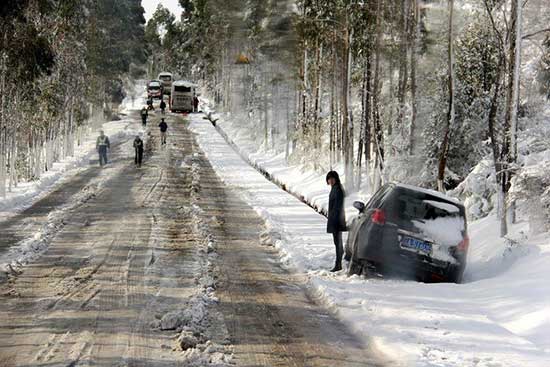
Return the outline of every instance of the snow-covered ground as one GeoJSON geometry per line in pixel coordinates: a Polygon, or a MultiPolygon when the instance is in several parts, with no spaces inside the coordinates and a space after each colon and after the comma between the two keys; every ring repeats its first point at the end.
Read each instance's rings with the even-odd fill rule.
{"type": "MultiPolygon", "coordinates": [[[[89,167],[92,161],[97,161],[96,142],[98,131],[90,129],[83,139],[81,145],[75,147],[74,155],[54,163],[51,169],[43,174],[35,181],[21,183],[10,191],[5,198],[0,198],[0,219],[4,220],[22,211],[50,193],[56,188],[64,184],[70,179],[89,167]]],[[[114,171],[109,169],[90,182],[65,205],[52,211],[45,222],[40,224],[40,229],[34,233],[28,233],[26,238],[13,246],[5,253],[0,256],[0,279],[5,276],[6,272],[17,272],[19,268],[42,254],[48,247],[50,239],[63,227],[68,211],[85,202],[99,190],[105,180],[113,175],[114,171]]],[[[133,152],[130,138],[138,134],[143,135],[143,129],[132,118],[103,123],[100,128],[109,138],[112,145],[124,142],[126,151],[133,152]]],[[[129,105],[130,101],[125,101],[122,108],[126,109],[129,105]]]]}
{"type": "MultiPolygon", "coordinates": [[[[471,243],[465,284],[427,284],[408,281],[366,279],[327,272],[333,264],[334,248],[330,236],[326,234],[326,219],[296,198],[283,191],[244,161],[225,141],[202,115],[191,115],[191,127],[198,135],[198,141],[222,180],[240,193],[247,202],[259,212],[266,221],[275,245],[280,251],[282,262],[298,271],[306,273],[314,293],[344,321],[368,342],[404,365],[417,366],[550,366],[550,242],[545,235],[534,238],[526,237],[527,223],[521,222],[512,228],[511,238],[518,242],[502,241],[498,235],[498,225],[493,215],[469,224],[471,243]]],[[[218,121],[218,125],[239,147],[241,154],[270,173],[294,192],[318,206],[326,206],[329,191],[324,181],[324,174],[311,173],[286,164],[282,155],[271,155],[267,152],[255,153],[253,145],[236,125],[218,121]]],[[[369,196],[363,192],[364,200],[369,196]]]]}
{"type": "MultiPolygon", "coordinates": [[[[53,164],[53,168],[41,175],[40,179],[34,181],[21,183],[10,191],[5,198],[0,198],[0,218],[3,218],[28,207],[45,195],[49,193],[57,183],[62,184],[61,179],[71,176],[77,173],[82,169],[88,167],[91,159],[97,160],[96,143],[97,131],[91,131],[84,137],[82,145],[75,147],[75,154],[53,164]]],[[[115,144],[134,135],[138,132],[131,124],[133,120],[122,120],[103,123],[102,128],[107,136],[109,136],[111,144],[115,144]]]]}

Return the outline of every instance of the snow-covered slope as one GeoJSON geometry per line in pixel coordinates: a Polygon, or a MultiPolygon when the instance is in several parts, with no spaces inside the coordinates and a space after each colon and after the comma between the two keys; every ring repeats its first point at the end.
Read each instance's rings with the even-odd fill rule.
{"type": "MultiPolygon", "coordinates": [[[[191,127],[198,135],[198,141],[222,180],[239,192],[265,219],[284,263],[298,271],[306,273],[313,291],[347,323],[370,343],[405,365],[416,366],[530,366],[544,367],[550,364],[550,241],[543,236],[526,240],[526,223],[520,223],[513,227],[512,241],[505,242],[498,237],[498,228],[495,218],[491,216],[470,224],[471,249],[465,284],[425,284],[408,281],[386,280],[375,280],[328,273],[334,258],[334,246],[326,232],[326,219],[294,197],[282,191],[240,158],[208,122],[198,115],[193,115],[191,127]]],[[[324,175],[301,171],[297,168],[287,166],[281,156],[250,152],[250,158],[290,187],[319,205],[326,205],[328,190],[324,182],[324,175]]],[[[232,136],[243,152],[247,149],[245,136],[238,137],[223,121],[218,125],[232,136]]]]}

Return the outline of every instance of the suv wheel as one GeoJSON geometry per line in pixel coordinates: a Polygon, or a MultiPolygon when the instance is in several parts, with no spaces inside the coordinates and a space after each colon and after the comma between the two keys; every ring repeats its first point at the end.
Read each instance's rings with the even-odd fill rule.
{"type": "Polygon", "coordinates": [[[363,266],[361,262],[358,262],[354,260],[352,260],[349,265],[348,271],[348,275],[361,275],[363,272],[363,266]]]}

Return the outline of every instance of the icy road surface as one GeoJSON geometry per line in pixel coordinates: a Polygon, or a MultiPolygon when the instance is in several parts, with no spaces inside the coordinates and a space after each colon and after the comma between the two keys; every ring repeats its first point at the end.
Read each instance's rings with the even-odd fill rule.
{"type": "Polygon", "coordinates": [[[301,278],[282,268],[267,236],[260,238],[266,227],[255,211],[220,181],[181,117],[169,116],[168,146],[159,147],[157,115],[151,119],[144,165],[140,170],[133,166],[131,140],[114,150],[111,164],[103,169],[93,167],[80,173],[20,215],[0,223],[0,233],[10,233],[2,242],[2,253],[26,240],[36,240],[47,246],[28,265],[16,268],[7,278],[0,278],[0,366],[292,366],[378,366],[371,351],[340,322],[310,299],[301,278]]]}

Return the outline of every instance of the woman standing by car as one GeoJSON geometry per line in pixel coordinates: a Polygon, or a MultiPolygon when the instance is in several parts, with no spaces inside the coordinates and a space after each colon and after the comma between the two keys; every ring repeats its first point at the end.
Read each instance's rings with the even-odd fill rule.
{"type": "Polygon", "coordinates": [[[342,271],[343,244],[342,241],[342,232],[346,230],[346,224],[344,206],[344,198],[345,194],[338,174],[336,171],[329,171],[326,177],[327,184],[331,186],[331,189],[329,199],[328,220],[327,225],[327,233],[332,233],[336,251],[336,258],[335,265],[331,272],[342,271]]]}

